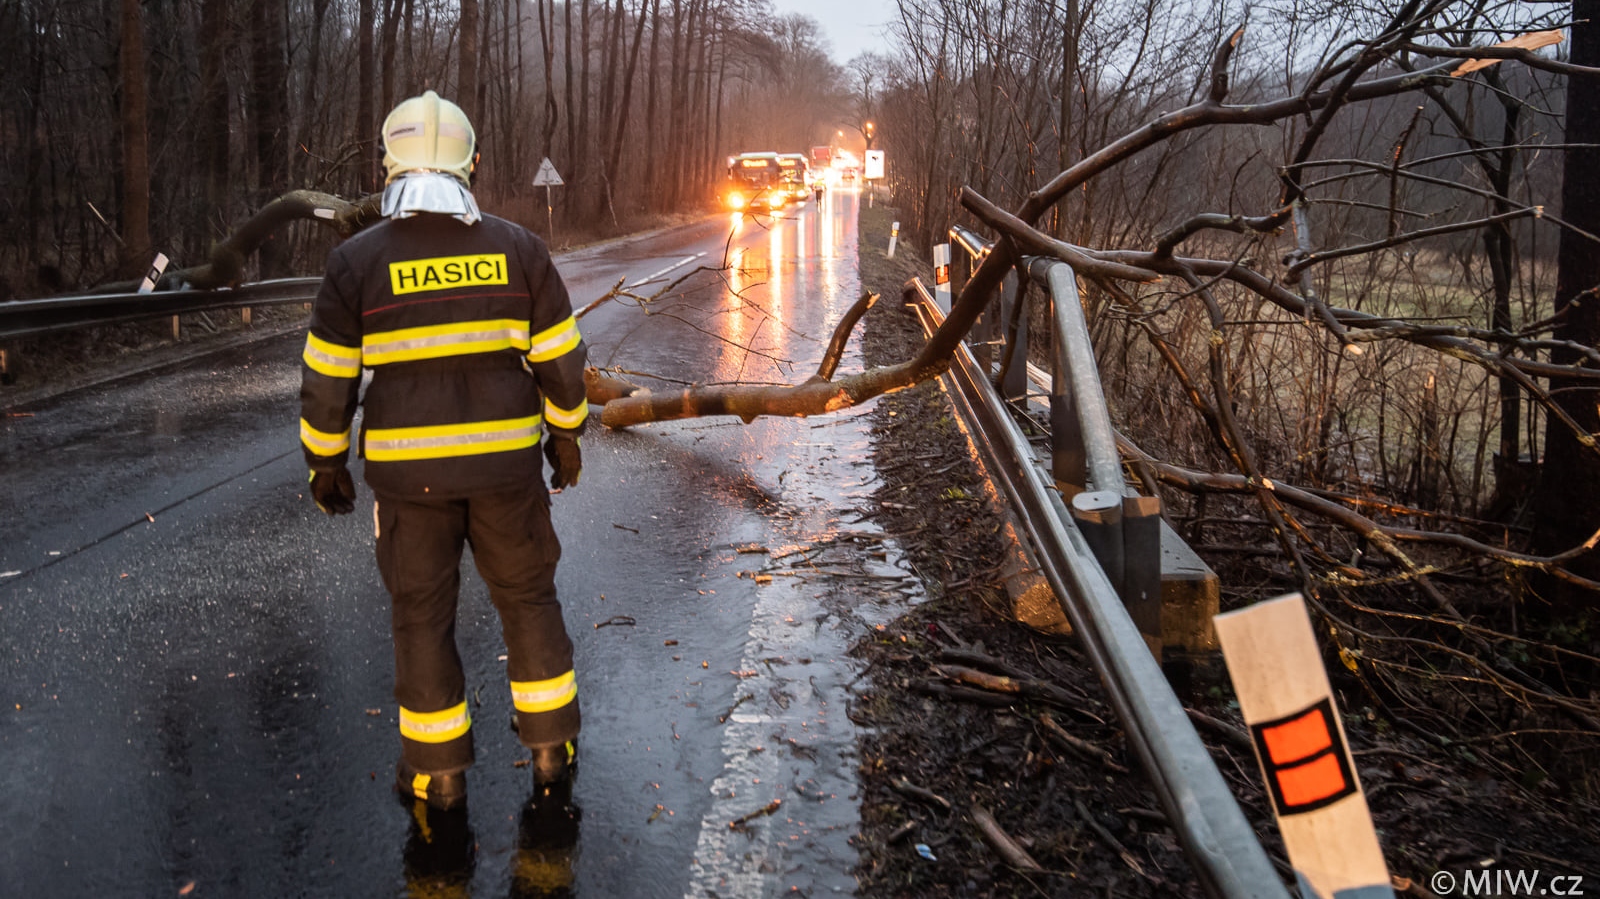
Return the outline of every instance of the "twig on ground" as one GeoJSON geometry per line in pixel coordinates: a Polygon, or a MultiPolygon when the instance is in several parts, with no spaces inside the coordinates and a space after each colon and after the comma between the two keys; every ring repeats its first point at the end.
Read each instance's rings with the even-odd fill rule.
{"type": "Polygon", "coordinates": [[[1012,867],[1029,872],[1040,872],[1044,870],[1017,842],[1002,830],[992,815],[983,806],[973,805],[971,811],[974,820],[985,838],[1001,857],[1012,867]]]}
{"type": "Polygon", "coordinates": [[[741,696],[734,702],[731,707],[718,717],[718,724],[725,724],[737,708],[745,702],[753,698],[753,694],[746,694],[741,696]]]}
{"type": "Polygon", "coordinates": [[[1243,730],[1227,722],[1215,718],[1193,709],[1184,709],[1193,722],[1204,727],[1213,733],[1222,737],[1230,744],[1246,752],[1254,752],[1254,744],[1250,736],[1243,730]]]}
{"type": "Polygon", "coordinates": [[[1015,701],[1014,697],[971,688],[950,685],[927,679],[912,680],[909,687],[915,692],[942,698],[968,702],[995,708],[1011,707],[1015,701]]]}
{"type": "Polygon", "coordinates": [[[925,788],[914,785],[904,778],[900,778],[891,783],[892,788],[903,795],[916,799],[937,807],[947,813],[951,811],[953,807],[949,800],[925,788]]]}
{"type": "Polygon", "coordinates": [[[1107,750],[1074,736],[1061,727],[1047,711],[1039,715],[1039,721],[1048,737],[1065,747],[1098,762],[1110,770],[1120,773],[1128,773],[1129,769],[1115,760],[1107,750]]]}
{"type": "Polygon", "coordinates": [[[782,799],[775,799],[761,808],[746,814],[730,822],[728,826],[733,830],[741,829],[749,822],[759,817],[771,815],[779,809],[782,803],[782,799]]]}
{"type": "Polygon", "coordinates": [[[1090,813],[1081,800],[1074,800],[1074,804],[1081,819],[1111,848],[1119,855],[1128,867],[1141,877],[1149,877],[1137,860],[1115,837],[1111,832],[1098,822],[1090,813]]]}

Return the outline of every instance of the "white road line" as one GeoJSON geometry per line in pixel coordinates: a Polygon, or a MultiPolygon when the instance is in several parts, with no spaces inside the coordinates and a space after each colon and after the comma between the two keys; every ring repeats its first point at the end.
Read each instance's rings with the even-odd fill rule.
{"type": "MultiPolygon", "coordinates": [[[[760,899],[778,892],[767,861],[774,853],[774,822],[762,819],[745,830],[732,830],[728,823],[777,799],[790,800],[778,751],[753,752],[754,747],[764,747],[775,723],[772,715],[738,711],[732,714],[723,732],[722,747],[724,769],[711,786],[713,801],[701,823],[686,899],[705,899],[712,895],[760,899]]],[[[784,637],[794,638],[778,626],[783,617],[769,606],[773,591],[759,591],[748,640],[741,662],[742,670],[764,670],[760,657],[786,647],[784,637]]],[[[734,693],[762,693],[761,688],[739,684],[734,693]]],[[[777,818],[783,821],[785,808],[777,818]]]]}
{"type": "Polygon", "coordinates": [[[627,286],[623,289],[631,290],[659,279],[671,272],[705,256],[707,252],[701,252],[686,258],[627,286]]]}

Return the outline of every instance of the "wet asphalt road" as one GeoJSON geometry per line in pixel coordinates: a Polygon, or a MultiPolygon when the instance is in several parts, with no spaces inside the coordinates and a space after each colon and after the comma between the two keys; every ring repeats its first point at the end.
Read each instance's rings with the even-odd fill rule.
{"type": "MultiPolygon", "coordinates": [[[[468,561],[458,626],[479,747],[464,832],[413,817],[392,791],[398,745],[386,598],[375,571],[366,489],[354,515],[327,519],[309,501],[296,433],[299,333],[28,406],[0,426],[0,897],[462,896],[711,897],[851,894],[856,820],[854,732],[844,706],[859,667],[844,656],[849,643],[917,598],[892,545],[858,512],[875,481],[862,409],[819,420],[689,421],[610,432],[591,424],[581,485],[553,499],[564,553],[557,580],[574,643],[584,716],[575,847],[538,847],[550,834],[518,832],[531,784],[512,733],[498,621],[468,561]]],[[[702,266],[713,268],[647,304],[614,300],[581,320],[594,362],[686,381],[801,381],[815,366],[834,324],[857,296],[855,193],[837,192],[764,223],[719,216],[683,228],[559,256],[577,308],[619,284],[645,296],[702,266]]]]}

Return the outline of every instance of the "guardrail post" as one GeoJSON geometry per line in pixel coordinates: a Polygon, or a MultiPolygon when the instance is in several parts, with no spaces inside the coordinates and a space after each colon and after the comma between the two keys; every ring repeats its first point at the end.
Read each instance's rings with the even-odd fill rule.
{"type": "MultiPolygon", "coordinates": [[[[994,338],[994,315],[991,307],[993,297],[985,298],[984,308],[969,331],[968,342],[969,349],[983,371],[987,374],[992,368],[993,361],[992,342],[994,338]]],[[[952,249],[951,284],[953,296],[958,297],[969,281],[974,267],[974,257],[969,246],[953,232],[952,249]]]]}
{"type": "MultiPolygon", "coordinates": [[[[1057,483],[1081,490],[1087,485],[1088,475],[1087,450],[1079,417],[1064,338],[1058,326],[1052,325],[1054,351],[1051,358],[1051,389],[1049,405],[1049,414],[1051,433],[1051,473],[1057,483]]],[[[1054,312],[1054,304],[1059,301],[1052,295],[1047,300],[1051,305],[1050,321],[1056,322],[1060,319],[1054,312]]]]}
{"type": "Polygon", "coordinates": [[[1119,591],[1132,619],[1157,660],[1161,660],[1164,643],[1162,627],[1161,500],[1157,497],[1125,496],[1122,501],[1123,576],[1119,591]]]}
{"type": "Polygon", "coordinates": [[[1123,524],[1123,498],[1119,493],[1108,490],[1083,491],[1072,497],[1070,505],[1071,513],[1089,547],[1113,587],[1119,589],[1123,579],[1125,566],[1123,524]]]}
{"type": "Polygon", "coordinates": [[[1004,382],[1000,385],[1002,397],[1010,401],[1025,398],[1028,388],[1027,366],[1028,356],[1028,322],[1026,306],[1029,292],[1021,283],[1018,274],[1014,268],[1006,276],[1003,282],[1000,320],[1002,328],[1006,328],[1005,359],[1003,366],[1005,373],[1004,382]],[[1008,330],[1012,320],[1018,323],[1014,334],[1008,330]]]}

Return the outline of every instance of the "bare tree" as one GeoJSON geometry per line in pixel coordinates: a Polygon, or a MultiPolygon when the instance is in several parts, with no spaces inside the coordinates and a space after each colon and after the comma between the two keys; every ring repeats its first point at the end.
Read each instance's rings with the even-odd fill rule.
{"type": "MultiPolygon", "coordinates": [[[[1548,419],[1542,481],[1536,503],[1534,541],[1539,550],[1548,553],[1582,540],[1594,526],[1600,503],[1600,462],[1596,461],[1595,435],[1600,432],[1595,381],[1581,376],[1595,365],[1589,352],[1600,343],[1600,256],[1595,235],[1600,233],[1600,74],[1600,1],[1574,0],[1571,63],[1587,68],[1573,73],[1567,96],[1566,142],[1572,146],[1567,152],[1561,201],[1562,214],[1573,226],[1561,233],[1558,277],[1554,295],[1555,339],[1560,343],[1550,351],[1552,363],[1575,368],[1550,379],[1550,392],[1562,414],[1548,419]]],[[[1558,613],[1597,605],[1595,597],[1560,589],[1558,613]]],[[[1575,562],[1575,568],[1590,580],[1600,580],[1600,558],[1592,555],[1575,562]]]]}
{"type": "Polygon", "coordinates": [[[121,180],[122,272],[130,275],[144,270],[150,264],[150,210],[149,201],[150,179],[148,148],[148,120],[146,86],[144,26],[139,0],[121,0],[119,71],[121,84],[120,127],[122,150],[121,180]]]}

